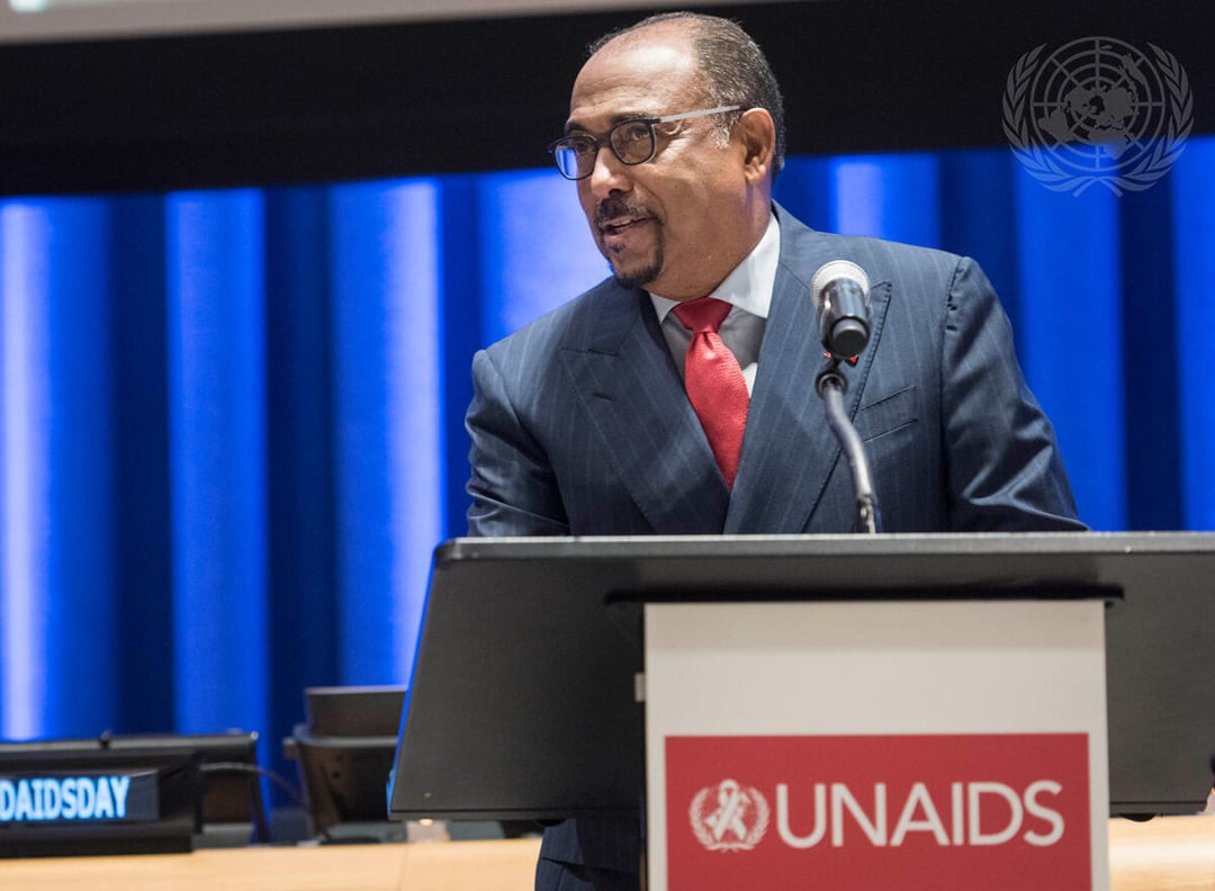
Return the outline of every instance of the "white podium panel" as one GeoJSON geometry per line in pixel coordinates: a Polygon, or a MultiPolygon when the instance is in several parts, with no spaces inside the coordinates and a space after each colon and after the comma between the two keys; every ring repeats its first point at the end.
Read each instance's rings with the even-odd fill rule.
{"type": "Polygon", "coordinates": [[[1095,601],[919,601],[915,602],[652,604],[645,606],[648,886],[651,891],[781,888],[850,889],[1106,889],[1108,790],[1103,602],[1095,601]]]}

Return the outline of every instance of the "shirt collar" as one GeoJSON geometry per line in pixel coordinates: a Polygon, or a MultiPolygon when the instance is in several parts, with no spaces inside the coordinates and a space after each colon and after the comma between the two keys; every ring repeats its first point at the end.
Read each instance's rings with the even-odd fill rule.
{"type": "MultiPolygon", "coordinates": [[[[774,213],[769,219],[765,232],[756,246],[734,269],[709,296],[725,301],[763,319],[768,317],[779,259],[780,244],[779,225],[774,213]]],[[[678,302],[648,291],[660,324],[678,302]]]]}

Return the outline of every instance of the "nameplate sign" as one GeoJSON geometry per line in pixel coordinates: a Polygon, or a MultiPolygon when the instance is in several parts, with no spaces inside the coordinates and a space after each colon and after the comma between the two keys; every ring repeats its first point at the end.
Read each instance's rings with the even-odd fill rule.
{"type": "Polygon", "coordinates": [[[159,819],[158,776],[157,771],[121,771],[109,773],[41,773],[24,775],[0,775],[0,827],[18,825],[43,826],[63,824],[152,822],[159,819]]]}

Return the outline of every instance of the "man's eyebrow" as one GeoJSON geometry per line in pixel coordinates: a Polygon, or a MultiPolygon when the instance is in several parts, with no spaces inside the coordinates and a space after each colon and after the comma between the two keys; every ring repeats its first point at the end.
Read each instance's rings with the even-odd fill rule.
{"type": "MultiPolygon", "coordinates": [[[[622,122],[634,120],[650,118],[660,116],[651,112],[643,111],[635,111],[616,114],[609,119],[609,125],[608,130],[622,122]]],[[[576,131],[589,134],[591,131],[575,120],[571,119],[566,122],[564,129],[564,134],[568,135],[576,131]]]]}

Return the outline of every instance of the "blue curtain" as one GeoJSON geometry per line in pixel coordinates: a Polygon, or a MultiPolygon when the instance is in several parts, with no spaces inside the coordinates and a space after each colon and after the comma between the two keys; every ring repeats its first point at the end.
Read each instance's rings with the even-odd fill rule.
{"type": "MultiPolygon", "coordinates": [[[[292,188],[64,198],[21,197],[0,201],[0,737],[20,738],[120,732],[255,729],[275,744],[301,717],[307,684],[407,683],[433,545],[463,531],[467,441],[462,425],[472,353],[601,279],[607,268],[591,244],[572,186],[545,170],[292,188]]],[[[1148,191],[1119,198],[1096,186],[1078,197],[1048,191],[1001,150],[792,159],[778,184],[778,200],[815,227],[933,245],[979,257],[1003,296],[1030,382],[1055,422],[1083,516],[1095,529],[1215,529],[1215,260],[1215,138],[1192,139],[1171,175],[1148,191]]]]}

